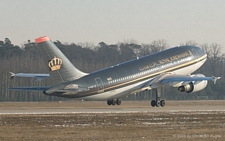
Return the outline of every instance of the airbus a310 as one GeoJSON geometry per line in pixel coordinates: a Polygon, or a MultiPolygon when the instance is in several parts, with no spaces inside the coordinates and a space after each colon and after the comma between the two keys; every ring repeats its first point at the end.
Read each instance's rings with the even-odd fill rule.
{"type": "Polygon", "coordinates": [[[45,67],[49,67],[49,74],[39,74],[17,73],[18,74],[11,73],[13,78],[14,76],[29,77],[34,77],[38,80],[45,78],[49,78],[54,82],[54,86],[32,87],[20,87],[8,88],[11,90],[40,91],[47,95],[70,98],[80,99],[90,101],[101,101],[106,100],[108,105],[121,105],[121,97],[143,91],[150,90],[156,91],[155,99],[151,101],[151,106],[156,107],[165,106],[165,100],[160,100],[161,93],[160,88],[164,85],[168,85],[172,87],[177,87],[178,91],[189,93],[197,92],[205,88],[209,80],[215,81],[221,77],[207,77],[202,74],[191,74],[203,65],[207,58],[207,54],[200,48],[195,46],[183,46],[175,47],[126,62],[91,73],[85,73],[77,69],[47,36],[45,36],[35,39],[38,48],[46,63],[45,67]]]}

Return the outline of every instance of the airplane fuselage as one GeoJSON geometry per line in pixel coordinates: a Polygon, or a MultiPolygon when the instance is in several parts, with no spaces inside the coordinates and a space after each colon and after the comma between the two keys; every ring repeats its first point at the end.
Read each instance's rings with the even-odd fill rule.
{"type": "Polygon", "coordinates": [[[172,48],[153,54],[139,58],[120,64],[98,71],[91,73],[76,80],[66,82],[53,86],[44,93],[46,94],[53,95],[62,97],[83,99],[86,100],[101,100],[116,99],[123,96],[136,92],[136,87],[141,85],[159,75],[165,73],[172,73],[184,75],[188,75],[195,71],[205,63],[207,56],[200,48],[192,46],[183,46],[181,47],[176,47],[172,48]],[[63,93],[51,93],[58,89],[68,89],[72,92],[63,93]],[[83,91],[73,92],[72,88],[78,88],[83,91]]]}

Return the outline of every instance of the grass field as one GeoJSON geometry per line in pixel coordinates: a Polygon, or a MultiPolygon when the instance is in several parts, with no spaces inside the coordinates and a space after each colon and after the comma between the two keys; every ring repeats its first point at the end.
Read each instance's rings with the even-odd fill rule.
{"type": "MultiPolygon", "coordinates": [[[[108,140],[137,141],[141,140],[164,141],[192,140],[197,141],[203,140],[208,141],[216,140],[221,141],[225,141],[225,111],[172,111],[168,112],[130,113],[97,113],[49,114],[0,114],[0,140],[45,140],[49,141],[53,140],[57,141],[70,140],[80,141],[98,140],[103,141],[108,140]]],[[[106,105],[106,102],[87,102],[72,101],[68,102],[58,102],[12,103],[0,103],[0,108],[9,109],[55,108],[93,108],[112,108],[106,105]]],[[[166,106],[187,106],[191,105],[202,106],[209,105],[213,106],[217,105],[221,106],[225,106],[225,101],[168,101],[166,106]]],[[[122,108],[131,107],[145,107],[149,106],[149,101],[133,102],[123,102],[122,108]]]]}

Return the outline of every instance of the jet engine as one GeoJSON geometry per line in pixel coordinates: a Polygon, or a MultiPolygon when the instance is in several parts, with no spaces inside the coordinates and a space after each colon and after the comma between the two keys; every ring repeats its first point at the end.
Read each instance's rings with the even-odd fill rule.
{"type": "MultiPolygon", "coordinates": [[[[202,81],[191,82],[189,83],[178,87],[178,90],[181,92],[183,92],[191,93],[196,92],[202,90],[206,87],[208,82],[207,80],[204,80],[202,81]]],[[[195,75],[191,75],[191,77],[206,77],[202,74],[193,74],[195,75]]]]}

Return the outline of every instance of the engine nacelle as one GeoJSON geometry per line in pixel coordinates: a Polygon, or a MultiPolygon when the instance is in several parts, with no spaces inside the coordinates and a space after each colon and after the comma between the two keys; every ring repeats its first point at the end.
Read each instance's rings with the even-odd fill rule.
{"type": "MultiPolygon", "coordinates": [[[[208,82],[207,80],[202,80],[204,81],[196,82],[197,83],[190,82],[189,84],[183,85],[178,87],[178,89],[180,92],[184,92],[191,93],[196,92],[202,90],[207,86],[208,82]]],[[[194,74],[196,75],[191,75],[191,77],[206,77],[202,74],[194,74]]]]}

